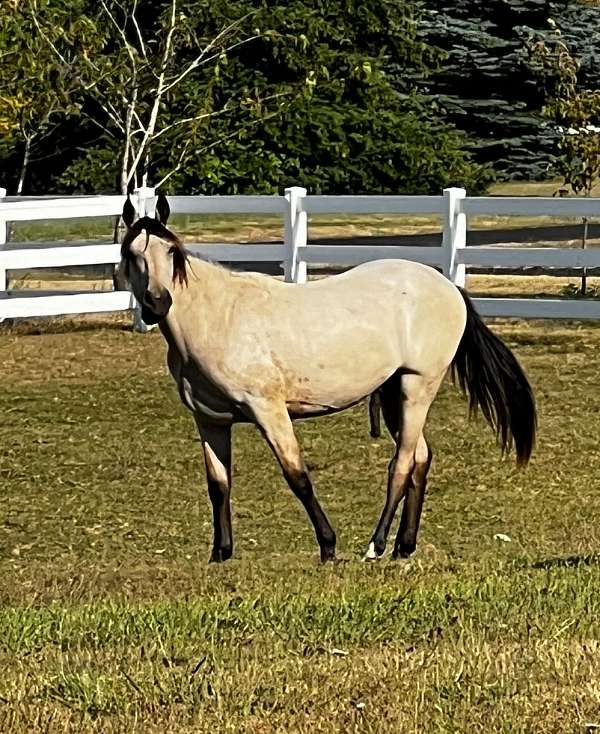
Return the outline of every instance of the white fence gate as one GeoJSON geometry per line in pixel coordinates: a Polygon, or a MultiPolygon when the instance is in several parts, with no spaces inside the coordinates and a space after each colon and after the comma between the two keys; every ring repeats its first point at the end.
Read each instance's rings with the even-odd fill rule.
{"type": "MultiPolygon", "coordinates": [[[[525,197],[468,197],[462,188],[445,189],[442,196],[311,196],[301,187],[286,189],[284,196],[171,196],[169,202],[173,214],[274,214],[283,217],[284,244],[209,245],[197,244],[186,245],[190,251],[218,261],[270,262],[281,263],[286,280],[300,284],[307,280],[307,266],[311,264],[349,266],[375,259],[400,258],[421,262],[438,268],[457,285],[464,286],[467,266],[516,268],[521,267],[567,268],[600,267],[600,249],[467,246],[467,221],[469,217],[483,215],[499,216],[600,217],[600,199],[525,197]],[[434,214],[440,217],[442,235],[439,247],[369,245],[316,245],[310,243],[308,221],[313,214],[434,214]]],[[[6,270],[10,270],[107,264],[116,264],[119,259],[119,244],[79,242],[47,243],[11,243],[5,246],[7,223],[28,221],[120,215],[125,196],[91,196],[9,198],[0,188],[0,319],[120,311],[135,308],[135,299],[126,291],[62,293],[51,294],[29,290],[7,290],[6,270]]],[[[483,316],[537,318],[600,319],[600,301],[588,300],[501,298],[478,298],[474,303],[483,316]]],[[[132,198],[139,216],[153,213],[155,201],[153,189],[139,189],[132,198]]]]}

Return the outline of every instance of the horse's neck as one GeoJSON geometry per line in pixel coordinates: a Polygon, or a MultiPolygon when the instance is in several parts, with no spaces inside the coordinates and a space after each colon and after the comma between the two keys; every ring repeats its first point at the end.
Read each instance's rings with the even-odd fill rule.
{"type": "Polygon", "coordinates": [[[229,290],[225,283],[229,276],[229,271],[219,266],[199,258],[190,257],[187,263],[187,283],[177,285],[173,290],[172,295],[174,303],[184,311],[193,305],[194,309],[203,312],[203,316],[210,316],[209,312],[214,311],[218,303],[229,290]]]}
{"type": "Polygon", "coordinates": [[[199,257],[189,257],[186,264],[188,275],[188,287],[194,288],[195,287],[201,288],[207,286],[217,281],[220,282],[227,275],[229,271],[219,265],[214,264],[199,257]]]}
{"type": "Polygon", "coordinates": [[[226,282],[230,273],[223,268],[198,258],[190,258],[187,265],[188,280],[187,284],[179,284],[172,290],[173,306],[166,317],[160,324],[160,329],[168,344],[170,350],[177,350],[183,361],[187,362],[191,345],[189,340],[202,342],[202,335],[214,333],[213,320],[222,318],[223,310],[230,291],[226,282]],[[190,329],[190,317],[193,313],[193,329],[190,329]]]}

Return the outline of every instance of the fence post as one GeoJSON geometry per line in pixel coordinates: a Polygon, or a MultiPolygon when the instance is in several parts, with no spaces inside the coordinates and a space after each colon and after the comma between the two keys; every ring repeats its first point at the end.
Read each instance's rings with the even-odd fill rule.
{"type": "Polygon", "coordinates": [[[466,247],[466,214],[461,211],[461,201],[466,197],[466,191],[461,188],[448,188],[443,190],[444,200],[444,213],[442,246],[443,250],[443,274],[459,287],[464,287],[466,282],[466,266],[458,261],[457,252],[466,247]]]}
{"type": "MultiPolygon", "coordinates": [[[[154,188],[143,186],[134,190],[133,198],[133,204],[136,209],[138,218],[146,216],[154,217],[154,207],[153,207],[155,192],[154,188]]],[[[146,333],[153,329],[157,325],[147,325],[143,320],[141,314],[141,306],[137,301],[133,313],[133,330],[139,333],[146,333]]]]}
{"type": "MultiPolygon", "coordinates": [[[[4,249],[4,246],[7,241],[8,222],[0,215],[0,251],[4,249]]],[[[0,292],[6,292],[7,288],[7,276],[5,268],[0,268],[0,292]]],[[[7,190],[0,187],[0,201],[6,197],[7,190]]]]}
{"type": "Polygon", "coordinates": [[[307,194],[306,189],[301,187],[285,188],[285,197],[286,203],[284,219],[284,243],[285,249],[284,278],[286,282],[305,283],[307,279],[307,263],[303,261],[301,249],[307,246],[307,213],[301,209],[302,200],[307,194]]]}
{"type": "Polygon", "coordinates": [[[154,217],[154,205],[155,189],[151,187],[145,187],[143,186],[134,190],[134,192],[136,199],[133,203],[137,211],[138,218],[146,216],[154,217]]]}

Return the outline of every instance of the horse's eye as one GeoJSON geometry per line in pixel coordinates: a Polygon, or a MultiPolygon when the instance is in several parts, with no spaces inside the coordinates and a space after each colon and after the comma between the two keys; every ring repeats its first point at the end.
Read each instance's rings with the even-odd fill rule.
{"type": "Polygon", "coordinates": [[[170,255],[174,254],[177,248],[175,246],[171,246],[168,251],[169,256],[170,255]]]}

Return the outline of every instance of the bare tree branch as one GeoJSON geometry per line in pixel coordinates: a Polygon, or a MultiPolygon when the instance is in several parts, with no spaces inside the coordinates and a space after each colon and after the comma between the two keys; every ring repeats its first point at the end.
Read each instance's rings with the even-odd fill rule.
{"type": "MultiPolygon", "coordinates": [[[[113,68],[100,75],[92,81],[88,83],[83,85],[83,89],[87,92],[95,88],[99,88],[100,83],[106,79],[110,79],[114,72],[114,66],[113,68]]],[[[99,68],[89,59],[86,59],[90,66],[96,70],[99,68]]]]}
{"type": "Polygon", "coordinates": [[[156,140],[165,133],[174,128],[186,123],[193,122],[220,115],[229,110],[225,107],[223,109],[205,113],[190,117],[180,119],[164,127],[158,132],[154,134],[152,139],[156,140]]]}
{"type": "Polygon", "coordinates": [[[165,77],[170,57],[173,37],[176,27],[176,20],[177,0],[172,0],[170,23],[165,43],[165,46],[160,67],[160,74],[153,104],[145,134],[139,148],[138,153],[131,166],[136,169],[142,157],[145,153],[153,137],[159,110],[163,95],[165,92],[165,77]]]}
{"type": "Polygon", "coordinates": [[[99,102],[99,103],[106,113],[112,120],[121,132],[124,132],[125,130],[122,120],[118,112],[110,100],[106,99],[104,102],[99,102]]]}
{"type": "MultiPolygon", "coordinates": [[[[165,88],[165,93],[178,84],[192,71],[205,62],[205,58],[219,42],[237,27],[253,14],[249,13],[244,16],[240,19],[234,21],[220,32],[212,39],[198,56],[190,63],[186,69],[173,79],[165,88]]],[[[256,35],[246,40],[253,40],[261,35],[256,35]]],[[[214,58],[220,54],[212,55],[211,58],[214,58]]],[[[232,48],[236,45],[241,45],[242,41],[240,44],[235,44],[232,48]]],[[[225,49],[226,53],[229,49],[225,49]]]]}
{"type": "Polygon", "coordinates": [[[132,66],[132,70],[137,68],[137,63],[129,42],[125,33],[124,28],[121,28],[107,6],[105,0],[101,0],[101,4],[107,16],[121,37],[124,46],[130,58],[132,66]]]}
{"type": "MultiPolygon", "coordinates": [[[[174,128],[186,123],[199,121],[203,119],[219,116],[227,112],[231,111],[231,107],[226,106],[221,109],[215,110],[190,117],[180,119],[164,127],[157,133],[153,136],[153,140],[157,139],[167,132],[174,128]]],[[[289,96],[289,92],[282,92],[280,93],[276,93],[263,98],[257,99],[257,103],[263,104],[277,98],[289,96]]]]}
{"type": "Polygon", "coordinates": [[[260,123],[275,117],[277,113],[273,112],[267,115],[266,115],[259,119],[252,120],[244,125],[238,127],[232,132],[226,135],[222,136],[216,140],[196,150],[196,154],[201,154],[210,150],[225,141],[238,136],[242,130],[247,130],[260,123]]]}
{"type": "Polygon", "coordinates": [[[172,83],[166,87],[165,91],[167,91],[178,83],[192,71],[218,58],[223,54],[226,54],[252,41],[262,37],[259,33],[239,41],[224,49],[218,51],[211,55],[204,58],[200,61],[198,63],[194,62],[172,83]]]}
{"type": "Polygon", "coordinates": [[[134,75],[132,80],[133,84],[133,91],[131,99],[127,109],[125,131],[125,147],[123,153],[121,172],[121,193],[126,193],[128,181],[127,175],[129,162],[130,153],[133,136],[131,132],[133,123],[135,108],[137,101],[138,92],[137,81],[137,66],[132,70],[134,75]]]}
{"type": "Polygon", "coordinates": [[[93,124],[103,131],[106,134],[110,137],[116,139],[115,135],[110,129],[103,125],[98,120],[91,116],[88,117],[88,118],[92,124],[93,124]]]}
{"type": "Polygon", "coordinates": [[[45,33],[41,27],[38,21],[37,16],[37,4],[34,0],[33,5],[34,10],[31,14],[32,19],[35,25],[37,30],[41,36],[64,65],[68,67],[69,65],[68,61],[63,57],[54,44],[50,39],[45,33]]]}
{"type": "Polygon", "coordinates": [[[131,18],[135,28],[138,38],[140,46],[140,50],[146,62],[148,61],[145,43],[136,17],[137,4],[138,0],[134,0],[133,7],[131,13],[131,18]]]}
{"type": "Polygon", "coordinates": [[[182,151],[174,168],[159,181],[155,186],[156,190],[157,189],[164,185],[176,172],[180,170],[186,155],[188,149],[190,146],[191,142],[188,138],[185,143],[183,147],[182,151]]]}

